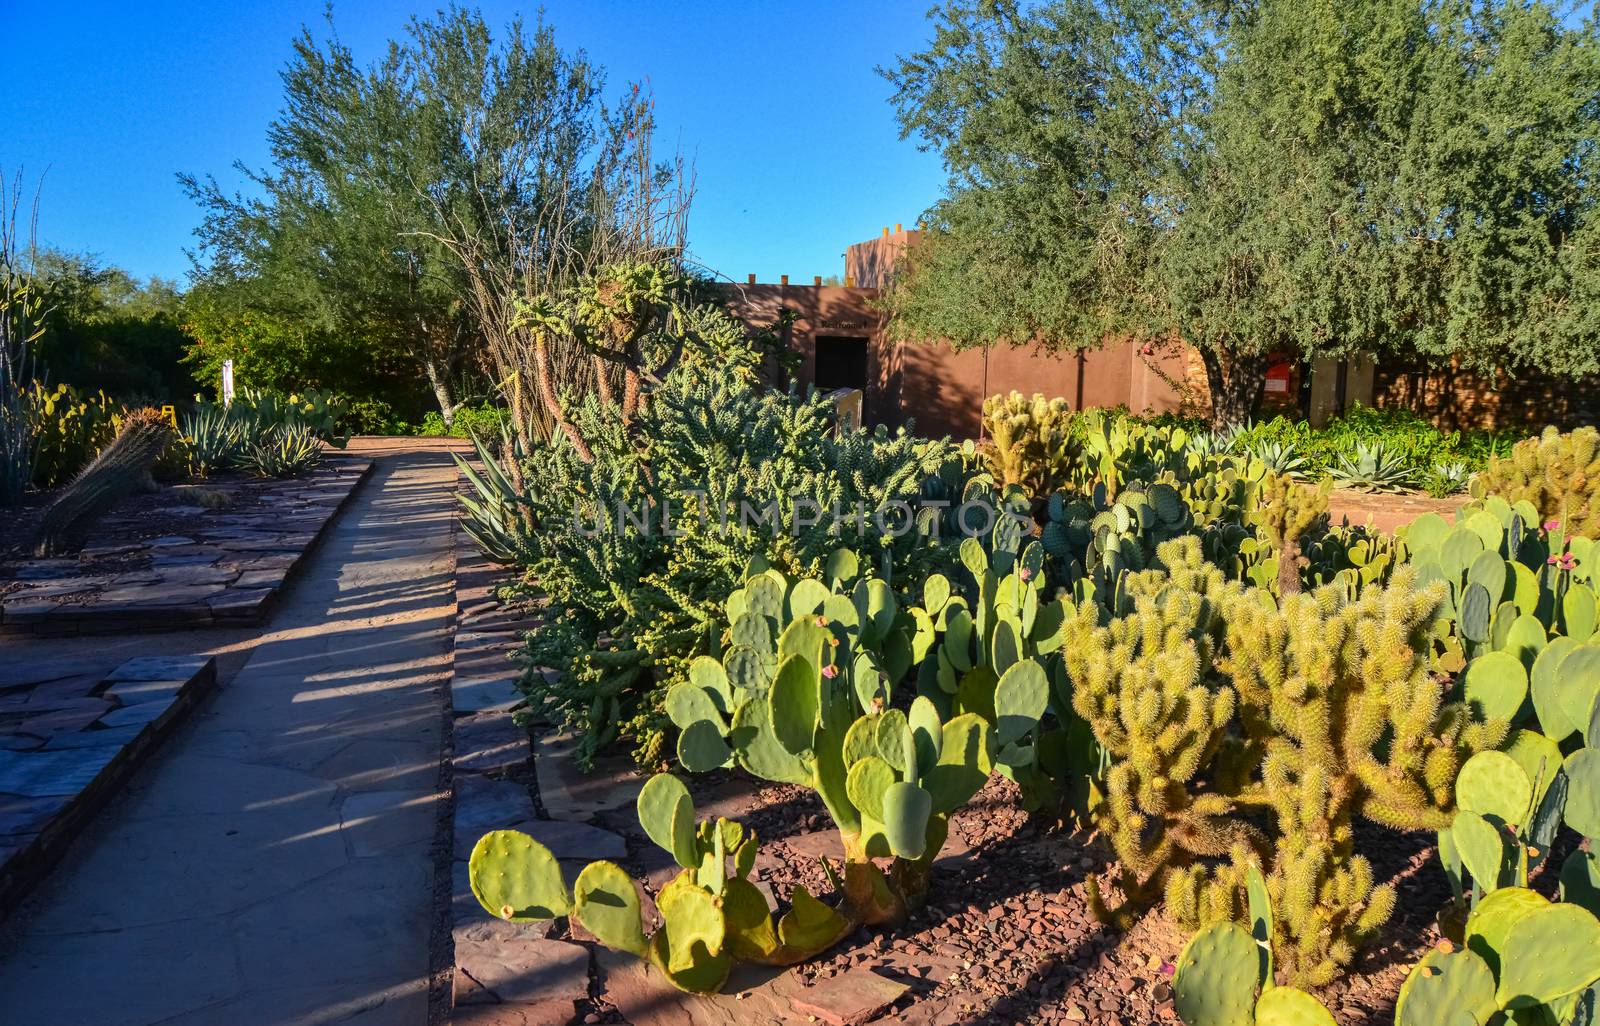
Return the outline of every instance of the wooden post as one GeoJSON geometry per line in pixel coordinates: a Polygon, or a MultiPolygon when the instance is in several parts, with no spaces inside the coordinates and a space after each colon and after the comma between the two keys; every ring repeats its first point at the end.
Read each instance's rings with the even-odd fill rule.
{"type": "Polygon", "coordinates": [[[786,273],[780,276],[780,284],[786,287],[789,283],[789,277],[786,273]]]}
{"type": "Polygon", "coordinates": [[[747,280],[748,285],[755,285],[757,281],[757,276],[753,273],[748,275],[747,280]]]}

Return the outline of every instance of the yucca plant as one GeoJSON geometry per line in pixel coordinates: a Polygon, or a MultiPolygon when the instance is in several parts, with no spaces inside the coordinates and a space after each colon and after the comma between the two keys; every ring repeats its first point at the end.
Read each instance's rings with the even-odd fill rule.
{"type": "Polygon", "coordinates": [[[1410,483],[1411,471],[1401,453],[1379,441],[1371,443],[1357,443],[1353,453],[1342,453],[1328,471],[1330,477],[1344,486],[1371,492],[1391,492],[1403,490],[1410,483]]]}

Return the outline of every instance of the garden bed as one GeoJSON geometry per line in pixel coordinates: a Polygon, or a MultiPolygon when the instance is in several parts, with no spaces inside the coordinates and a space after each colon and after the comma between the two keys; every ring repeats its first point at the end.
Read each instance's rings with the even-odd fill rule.
{"type": "Polygon", "coordinates": [[[49,496],[26,508],[0,551],[0,633],[65,634],[258,623],[311,547],[371,470],[370,460],[335,458],[305,478],[284,481],[225,476],[197,485],[174,486],[124,500],[98,522],[88,544],[73,557],[31,559],[24,546],[49,496]]]}
{"type": "Polygon", "coordinates": [[[187,657],[142,657],[129,660],[107,675],[78,672],[74,666],[14,667],[0,677],[0,917],[8,913],[25,891],[51,870],[74,838],[216,680],[215,660],[207,656],[187,657]]]}

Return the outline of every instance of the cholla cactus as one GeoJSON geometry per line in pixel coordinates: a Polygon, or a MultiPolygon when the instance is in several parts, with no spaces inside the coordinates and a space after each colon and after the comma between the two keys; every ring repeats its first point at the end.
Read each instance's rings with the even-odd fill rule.
{"type": "Polygon", "coordinates": [[[1165,892],[1171,912],[1188,926],[1240,916],[1242,880],[1251,861],[1269,866],[1268,885],[1281,911],[1275,928],[1290,979],[1315,986],[1328,982],[1390,915],[1394,898],[1352,847],[1352,820],[1356,814],[1402,829],[1436,829],[1449,823],[1456,772],[1469,754],[1499,744],[1507,724],[1472,720],[1464,704],[1443,701],[1447,683],[1428,672],[1429,635],[1444,588],[1416,589],[1409,569],[1398,572],[1386,588],[1369,587],[1356,599],[1338,584],[1268,602],[1200,560],[1198,539],[1190,535],[1159,547],[1158,567],[1123,580],[1130,612],[1105,624],[1097,604],[1085,603],[1063,627],[1062,654],[1074,688],[1073,705],[1111,757],[1101,823],[1122,863],[1123,889],[1135,905],[1165,892]],[[1270,812],[1274,837],[1259,832],[1256,811],[1270,812]]]}
{"type": "Polygon", "coordinates": [[[1548,426],[1540,436],[1517,442],[1508,458],[1492,458],[1471,485],[1474,497],[1499,496],[1513,504],[1526,499],[1537,509],[1541,518],[1558,520],[1567,535],[1600,536],[1600,431],[1593,427],[1581,427],[1565,435],[1548,426]]]}
{"type": "Polygon", "coordinates": [[[1072,435],[1072,409],[1064,399],[1047,397],[1036,393],[1030,398],[1013,391],[1007,395],[995,395],[984,399],[982,424],[985,440],[980,450],[991,474],[1000,486],[1021,485],[1033,497],[1048,495],[1065,482],[1078,454],[1072,435]]]}
{"type": "Polygon", "coordinates": [[[1266,476],[1261,500],[1253,519],[1265,534],[1266,539],[1277,554],[1278,567],[1277,580],[1279,595],[1297,594],[1301,589],[1301,539],[1327,512],[1331,480],[1326,479],[1316,488],[1294,483],[1288,474],[1274,474],[1266,476]]]}

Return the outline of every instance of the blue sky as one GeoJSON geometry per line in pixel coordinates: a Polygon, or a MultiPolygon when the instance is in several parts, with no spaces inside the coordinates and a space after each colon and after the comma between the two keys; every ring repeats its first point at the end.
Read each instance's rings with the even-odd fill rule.
{"type": "MultiPolygon", "coordinates": [[[[937,158],[899,140],[885,82],[873,70],[927,41],[926,1],[776,3],[553,0],[544,9],[565,48],[583,47],[608,70],[612,86],[647,77],[656,92],[661,146],[676,144],[694,158],[699,179],[690,240],[696,257],[715,270],[738,279],[753,271],[763,280],[842,273],[842,249],[896,222],[911,223],[938,196],[944,177],[937,158]]],[[[183,276],[198,214],[174,181],[177,171],[216,175],[225,184],[242,184],[230,165],[237,159],[258,167],[265,159],[264,129],[279,109],[281,69],[292,37],[306,22],[321,30],[322,0],[242,0],[226,3],[75,3],[0,0],[9,45],[0,69],[0,167],[9,179],[21,166],[30,188],[42,178],[40,241],[69,250],[94,252],[138,275],[183,276]]],[[[437,6],[343,0],[333,8],[340,35],[365,60],[376,56],[412,13],[432,12],[437,6]]],[[[483,13],[497,27],[520,9],[531,21],[538,7],[486,2],[483,13]]]]}

